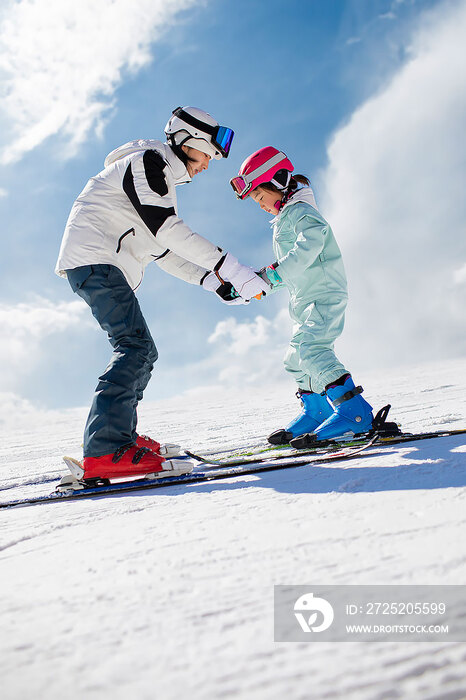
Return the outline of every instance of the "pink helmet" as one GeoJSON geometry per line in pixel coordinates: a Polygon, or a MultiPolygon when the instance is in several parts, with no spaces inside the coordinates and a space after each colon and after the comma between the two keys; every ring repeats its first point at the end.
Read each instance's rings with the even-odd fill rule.
{"type": "Polygon", "coordinates": [[[267,146],[258,150],[247,158],[241,166],[238,176],[231,178],[230,183],[236,194],[237,198],[242,199],[246,198],[253,189],[262,184],[270,182],[280,190],[285,190],[289,183],[294,166],[284,153],[271,146],[267,146]],[[275,179],[276,174],[283,169],[285,176],[275,179]]]}

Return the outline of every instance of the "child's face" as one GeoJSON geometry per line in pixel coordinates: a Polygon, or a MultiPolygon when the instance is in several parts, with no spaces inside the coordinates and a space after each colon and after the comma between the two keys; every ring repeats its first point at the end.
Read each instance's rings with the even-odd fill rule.
{"type": "Polygon", "coordinates": [[[258,203],[262,210],[270,214],[277,214],[283,196],[281,193],[268,190],[259,186],[253,190],[250,195],[254,201],[258,203]]]}
{"type": "Polygon", "coordinates": [[[209,164],[210,160],[210,156],[194,148],[184,145],[180,148],[185,152],[189,159],[186,167],[189,175],[192,179],[196,174],[208,169],[209,164]]]}

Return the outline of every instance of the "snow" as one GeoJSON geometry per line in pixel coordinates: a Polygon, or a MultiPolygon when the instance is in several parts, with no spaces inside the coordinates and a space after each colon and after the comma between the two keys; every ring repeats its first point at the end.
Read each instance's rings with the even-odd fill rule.
{"type": "MultiPolygon", "coordinates": [[[[395,698],[452,700],[466,697],[466,642],[395,643],[274,643],[273,638],[273,584],[463,584],[466,577],[465,535],[466,437],[460,436],[405,445],[346,463],[305,467],[158,490],[0,511],[0,563],[2,580],[0,654],[1,691],[3,700],[103,698],[223,698],[348,698],[357,700],[395,698]]],[[[299,405],[287,385],[231,395],[216,391],[140,406],[140,428],[155,438],[180,443],[200,452],[256,442],[292,418],[299,405]]],[[[466,360],[459,360],[364,376],[365,395],[377,407],[392,402],[391,417],[409,431],[466,427],[466,360]]],[[[30,479],[45,480],[64,473],[61,454],[79,455],[85,408],[60,412],[43,412],[1,432],[0,497],[2,501],[32,492],[49,492],[54,484],[20,485],[30,479]]]]}

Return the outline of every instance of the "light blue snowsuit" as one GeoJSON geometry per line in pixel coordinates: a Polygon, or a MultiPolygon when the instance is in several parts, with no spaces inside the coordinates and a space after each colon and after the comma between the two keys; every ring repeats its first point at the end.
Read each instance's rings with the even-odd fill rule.
{"type": "Polygon", "coordinates": [[[334,343],[343,330],[347,296],[346,278],[341,253],[330,226],[316,208],[314,196],[311,187],[304,187],[296,192],[272,221],[273,229],[273,247],[278,265],[276,269],[283,283],[275,288],[286,286],[290,292],[289,312],[294,322],[293,335],[284,360],[286,370],[291,373],[300,388],[320,393],[324,391],[326,385],[338,379],[347,372],[334,353],[334,343]]]}

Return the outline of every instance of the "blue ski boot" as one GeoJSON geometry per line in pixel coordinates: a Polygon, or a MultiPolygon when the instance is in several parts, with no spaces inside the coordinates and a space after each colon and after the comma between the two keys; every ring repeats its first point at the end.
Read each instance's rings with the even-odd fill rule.
{"type": "Polygon", "coordinates": [[[334,409],[333,414],[313,432],[313,437],[318,441],[332,440],[340,438],[347,433],[358,434],[367,432],[371,430],[373,421],[372,407],[360,396],[363,390],[361,386],[356,387],[349,374],[343,384],[332,385],[327,388],[326,394],[334,409]]]}
{"type": "Polygon", "coordinates": [[[324,394],[319,394],[299,389],[296,395],[301,401],[303,408],[300,414],[284,429],[279,429],[268,436],[269,443],[276,445],[287,444],[294,438],[305,433],[313,432],[317,427],[333,414],[332,407],[324,394]]]}

